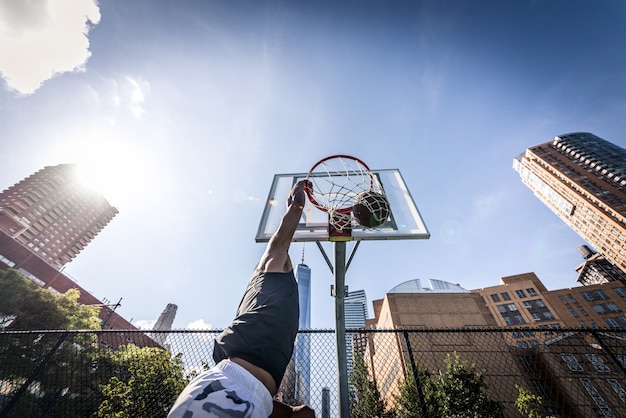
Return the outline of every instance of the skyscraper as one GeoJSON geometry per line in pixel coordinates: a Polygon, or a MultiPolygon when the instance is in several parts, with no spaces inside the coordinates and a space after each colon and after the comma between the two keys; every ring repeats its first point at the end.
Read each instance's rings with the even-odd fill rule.
{"type": "MultiPolygon", "coordinates": [[[[299,333],[297,336],[294,350],[295,382],[295,398],[304,404],[308,404],[310,397],[310,342],[311,334],[299,333]]],[[[298,285],[299,297],[299,329],[311,329],[311,270],[306,264],[298,264],[296,271],[296,277],[298,285]]]]}
{"type": "Polygon", "coordinates": [[[523,183],[533,191],[536,196],[611,263],[626,273],[626,150],[590,133],[572,133],[558,136],[552,141],[528,149],[514,160],[513,167],[519,173],[523,183]]]}
{"type": "Polygon", "coordinates": [[[82,184],[76,172],[77,167],[71,163],[46,167],[0,193],[0,230],[18,242],[29,248],[40,257],[59,269],[72,260],[107,224],[118,212],[116,208],[112,207],[102,195],[88,188],[82,184]]]}
{"type": "MultiPolygon", "coordinates": [[[[347,291],[344,300],[345,324],[345,329],[360,329],[365,327],[368,314],[365,290],[347,291]]],[[[346,333],[347,365],[348,374],[352,370],[353,358],[355,350],[360,352],[362,346],[360,343],[362,337],[362,333],[346,333]]]]}
{"type": "Polygon", "coordinates": [[[27,278],[42,287],[56,294],[64,293],[71,289],[78,289],[80,293],[79,303],[87,305],[97,305],[103,307],[99,315],[103,329],[136,329],[133,325],[114,311],[120,304],[112,305],[103,302],[82,288],[64,272],[64,266],[74,258],[107,224],[118,212],[103,196],[81,184],[76,173],[76,166],[69,164],[46,167],[0,193],[0,269],[13,268],[27,278]]]}

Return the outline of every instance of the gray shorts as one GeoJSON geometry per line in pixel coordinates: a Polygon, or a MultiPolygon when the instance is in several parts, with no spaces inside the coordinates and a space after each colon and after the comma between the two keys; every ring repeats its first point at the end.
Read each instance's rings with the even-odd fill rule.
{"type": "Polygon", "coordinates": [[[271,395],[264,385],[244,368],[239,365],[228,360],[223,360],[210,370],[202,373],[189,383],[181,393],[170,411],[168,418],[224,418],[228,417],[247,418],[267,418],[272,412],[273,408],[271,395]]]}

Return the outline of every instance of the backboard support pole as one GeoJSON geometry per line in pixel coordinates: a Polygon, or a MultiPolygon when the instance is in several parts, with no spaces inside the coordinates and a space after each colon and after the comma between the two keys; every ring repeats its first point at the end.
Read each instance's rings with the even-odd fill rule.
{"type": "Polygon", "coordinates": [[[345,331],[345,283],[346,261],[346,241],[339,241],[334,243],[334,249],[335,255],[334,259],[335,293],[336,334],[337,352],[337,366],[339,418],[349,418],[350,414],[350,407],[348,386],[347,357],[345,331]]]}

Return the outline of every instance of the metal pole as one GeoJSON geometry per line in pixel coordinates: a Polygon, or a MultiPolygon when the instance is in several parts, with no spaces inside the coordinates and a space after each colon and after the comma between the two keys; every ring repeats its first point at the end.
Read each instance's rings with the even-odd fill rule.
{"type": "Polygon", "coordinates": [[[336,323],[337,353],[338,389],[339,418],[349,418],[350,414],[347,367],[347,357],[345,333],[345,312],[344,307],[345,299],[346,242],[340,241],[334,243],[335,255],[335,264],[334,268],[335,284],[335,303],[336,323]]]}

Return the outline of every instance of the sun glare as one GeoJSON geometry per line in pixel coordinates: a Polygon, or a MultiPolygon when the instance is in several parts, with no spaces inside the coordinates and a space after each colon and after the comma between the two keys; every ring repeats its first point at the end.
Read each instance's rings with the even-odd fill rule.
{"type": "Polygon", "coordinates": [[[102,194],[110,204],[118,208],[130,204],[137,191],[145,180],[145,162],[140,159],[137,153],[120,143],[114,143],[110,141],[92,141],[87,145],[83,144],[79,147],[73,149],[73,155],[72,162],[77,163],[77,173],[81,181],[88,187],[102,194]]]}

